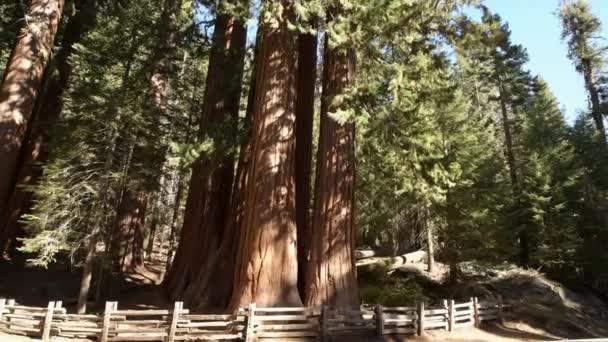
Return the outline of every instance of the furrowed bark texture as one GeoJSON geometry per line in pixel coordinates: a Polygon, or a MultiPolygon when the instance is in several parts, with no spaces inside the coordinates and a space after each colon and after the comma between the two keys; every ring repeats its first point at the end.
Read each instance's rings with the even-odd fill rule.
{"type": "Polygon", "coordinates": [[[222,243],[218,251],[214,256],[214,260],[210,261],[212,267],[211,271],[200,274],[200,293],[195,307],[199,310],[212,310],[221,311],[225,310],[233,290],[234,273],[240,230],[244,214],[246,189],[248,182],[248,167],[251,157],[251,146],[250,142],[251,136],[251,121],[256,84],[255,67],[256,62],[259,58],[259,49],[260,35],[258,34],[256,44],[252,75],[249,90],[245,122],[245,128],[246,132],[240,148],[240,152],[235,180],[232,189],[229,214],[226,223],[225,231],[222,243]]]}
{"type": "Polygon", "coordinates": [[[310,237],[310,231],[309,214],[311,198],[311,171],[313,118],[314,114],[317,53],[317,36],[310,34],[300,34],[298,38],[298,75],[296,117],[296,167],[295,171],[296,183],[296,211],[298,254],[298,283],[301,296],[304,297],[305,271],[309,255],[308,241],[310,237]]]}
{"type": "Polygon", "coordinates": [[[353,122],[339,123],[328,115],[340,108],[341,104],[336,102],[336,97],[345,92],[354,82],[356,62],[354,50],[346,48],[330,48],[326,42],[325,48],[322,103],[321,108],[321,120],[315,189],[315,201],[312,222],[312,236],[310,260],[307,268],[305,304],[309,306],[320,305],[328,305],[341,308],[357,308],[359,304],[355,262],[355,243],[354,220],[355,209],[354,194],[355,168],[355,127],[353,122]]]}
{"type": "MultiPolygon", "coordinates": [[[[206,297],[201,295],[206,290],[209,273],[213,267],[223,240],[227,238],[225,228],[229,217],[231,193],[234,179],[234,157],[221,148],[216,153],[203,155],[197,161],[193,170],[180,245],[166,283],[172,298],[179,298],[191,306],[204,306],[206,297]]],[[[243,21],[227,14],[219,14],[215,27],[213,51],[210,57],[200,129],[202,133],[213,137],[227,121],[234,128],[238,117],[246,42],[246,30],[243,21]]],[[[225,301],[225,298],[214,298],[219,301],[225,301]]]]}
{"type": "Polygon", "coordinates": [[[114,240],[113,244],[113,248],[117,256],[116,269],[123,273],[135,270],[139,266],[143,264],[144,258],[144,229],[147,198],[147,192],[143,191],[137,192],[126,190],[117,213],[118,218],[116,230],[113,236],[114,240]]]}
{"type": "Polygon", "coordinates": [[[48,61],[61,18],[64,4],[64,0],[31,0],[27,16],[27,23],[20,34],[7,65],[0,89],[0,216],[7,208],[9,199],[13,192],[17,176],[20,152],[36,100],[41,87],[45,67],[48,61]]]}
{"type": "Polygon", "coordinates": [[[19,171],[16,183],[4,214],[0,216],[0,256],[11,254],[14,250],[16,237],[22,229],[19,220],[23,214],[27,214],[32,206],[31,193],[24,190],[25,186],[36,184],[42,173],[40,165],[48,158],[48,129],[60,115],[62,108],[61,97],[68,86],[72,68],[68,60],[73,51],[73,45],[79,42],[86,33],[95,24],[96,12],[95,4],[84,1],[76,1],[77,13],[70,18],[65,28],[61,45],[61,49],[53,60],[58,72],[56,76],[51,75],[52,69],[46,72],[49,79],[35,106],[32,119],[31,129],[21,149],[19,171]]]}
{"type": "MultiPolygon", "coordinates": [[[[295,106],[296,77],[294,67],[297,61],[297,47],[295,34],[288,28],[288,20],[292,19],[292,1],[281,1],[284,10],[276,25],[262,23],[258,62],[256,66],[256,86],[252,116],[251,147],[251,158],[248,168],[248,183],[246,189],[244,215],[241,226],[235,268],[234,289],[228,310],[255,303],[261,306],[302,306],[297,285],[297,240],[295,209],[295,106]]],[[[276,5],[268,2],[264,5],[276,5]]]]}

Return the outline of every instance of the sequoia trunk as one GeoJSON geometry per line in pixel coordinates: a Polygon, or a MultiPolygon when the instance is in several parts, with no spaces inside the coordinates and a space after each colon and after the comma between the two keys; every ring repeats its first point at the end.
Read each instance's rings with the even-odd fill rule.
{"type": "Polygon", "coordinates": [[[9,199],[12,194],[18,172],[19,154],[37,96],[41,86],[44,70],[50,54],[60,21],[64,4],[64,0],[31,0],[27,16],[27,23],[20,35],[8,62],[0,89],[0,213],[4,213],[7,207],[9,199]]]}
{"type": "Polygon", "coordinates": [[[73,51],[73,45],[79,42],[86,32],[94,25],[96,13],[95,5],[84,1],[76,1],[77,13],[71,17],[66,25],[61,45],[61,49],[53,60],[58,72],[56,76],[51,73],[52,69],[46,72],[48,79],[47,84],[36,103],[30,131],[27,138],[22,147],[18,175],[15,186],[3,216],[0,217],[0,255],[6,255],[13,251],[16,234],[21,230],[19,220],[23,214],[27,214],[31,206],[31,194],[25,190],[25,186],[36,184],[42,172],[40,164],[46,160],[48,153],[48,129],[60,115],[62,107],[61,98],[68,86],[72,67],[68,62],[68,60],[73,51]]]}
{"type": "Polygon", "coordinates": [[[283,10],[274,25],[264,21],[260,26],[261,36],[256,72],[255,98],[253,102],[250,160],[247,170],[248,183],[246,187],[244,215],[239,234],[238,251],[235,266],[234,289],[229,307],[230,311],[254,303],[263,306],[298,306],[302,305],[297,286],[297,237],[295,211],[295,107],[296,76],[294,71],[297,47],[295,33],[287,26],[293,18],[292,1],[277,1],[264,4],[271,8],[282,5],[283,10]]]}
{"type": "Polygon", "coordinates": [[[351,49],[343,47],[330,48],[326,41],[325,47],[321,120],[315,189],[315,201],[312,222],[312,238],[310,260],[307,268],[305,301],[307,306],[326,305],[341,308],[357,308],[359,304],[355,265],[354,198],[355,164],[355,125],[351,122],[340,123],[328,115],[345,106],[338,99],[354,83],[355,71],[355,53],[351,49]]]}
{"type": "Polygon", "coordinates": [[[180,242],[174,262],[167,279],[167,286],[172,297],[184,300],[190,305],[204,305],[201,295],[206,286],[205,279],[212,268],[225,235],[224,231],[229,213],[231,191],[234,178],[234,157],[224,147],[223,138],[215,133],[221,131],[220,127],[228,123],[234,128],[238,118],[246,39],[246,31],[243,20],[221,12],[216,22],[212,52],[210,57],[200,129],[201,134],[214,138],[217,149],[214,153],[202,155],[197,161],[193,171],[180,242]]]}

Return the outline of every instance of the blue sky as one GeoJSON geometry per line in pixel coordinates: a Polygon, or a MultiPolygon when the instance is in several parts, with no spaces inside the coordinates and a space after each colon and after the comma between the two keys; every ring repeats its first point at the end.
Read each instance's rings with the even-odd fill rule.
{"type": "MultiPolygon", "coordinates": [[[[532,73],[541,75],[549,84],[553,92],[566,112],[566,116],[569,122],[573,121],[579,111],[586,109],[587,101],[582,78],[576,71],[567,57],[567,48],[560,38],[561,31],[559,19],[555,14],[558,4],[558,0],[485,0],[486,5],[501,16],[503,20],[508,22],[511,30],[513,42],[523,45],[527,49],[530,59],[528,66],[532,73]]],[[[608,0],[589,0],[593,11],[604,24],[603,31],[603,36],[608,38],[608,0]]]]}

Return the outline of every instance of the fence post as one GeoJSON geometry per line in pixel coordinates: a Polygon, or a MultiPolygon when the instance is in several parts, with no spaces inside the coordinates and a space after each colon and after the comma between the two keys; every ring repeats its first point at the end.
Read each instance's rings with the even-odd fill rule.
{"type": "Polygon", "coordinates": [[[382,305],[378,304],[375,307],[376,321],[376,325],[377,335],[379,336],[383,336],[384,334],[384,324],[383,309],[382,305]]]}
{"type": "Polygon", "coordinates": [[[62,307],[62,301],[56,301],[55,304],[55,308],[57,309],[61,309],[62,307]]]}
{"type": "Polygon", "coordinates": [[[255,337],[254,327],[255,311],[256,305],[255,303],[251,303],[248,308],[247,319],[247,324],[245,334],[245,342],[250,342],[254,341],[255,337]]]}
{"type": "Polygon", "coordinates": [[[473,303],[473,307],[474,323],[476,327],[479,327],[480,325],[479,312],[479,305],[477,296],[472,298],[473,303]]]}
{"type": "Polygon", "coordinates": [[[455,307],[454,309],[455,301],[452,299],[450,299],[449,302],[449,313],[448,311],[449,317],[449,331],[453,331],[455,327],[455,307]]]}
{"type": "Polygon", "coordinates": [[[0,300],[0,319],[2,318],[3,312],[5,307],[6,299],[2,298],[0,300]]]}
{"type": "Polygon", "coordinates": [[[170,327],[167,339],[168,342],[173,342],[175,337],[177,325],[183,305],[183,302],[175,302],[171,320],[170,327]]]}
{"type": "Polygon", "coordinates": [[[322,305],[321,318],[321,332],[322,342],[324,342],[328,341],[328,318],[329,320],[328,314],[328,310],[326,305],[322,305]]]}
{"type": "Polygon", "coordinates": [[[108,334],[110,325],[110,320],[111,314],[115,307],[113,302],[106,302],[104,312],[101,331],[100,342],[107,342],[108,338],[108,334]]]}
{"type": "Polygon", "coordinates": [[[418,304],[418,334],[419,336],[423,336],[424,334],[424,326],[425,312],[424,314],[425,306],[423,301],[418,304]]]}
{"type": "Polygon", "coordinates": [[[55,307],[55,302],[50,301],[48,304],[47,309],[41,329],[42,341],[49,341],[50,337],[50,332],[51,324],[53,316],[53,312],[55,307]]]}
{"type": "Polygon", "coordinates": [[[503,312],[503,300],[501,295],[498,295],[498,300],[497,317],[500,324],[502,324],[504,323],[503,312]]]}
{"type": "MultiPolygon", "coordinates": [[[[13,299],[8,299],[7,304],[8,307],[7,310],[10,315],[11,312],[11,307],[15,305],[15,300],[13,299]]],[[[7,322],[10,322],[11,320],[10,316],[9,318],[8,316],[6,319],[7,322]]],[[[10,323],[7,326],[8,329],[11,329],[11,327],[10,323]]],[[[13,312],[14,314],[14,310],[13,308],[13,312]]]]}

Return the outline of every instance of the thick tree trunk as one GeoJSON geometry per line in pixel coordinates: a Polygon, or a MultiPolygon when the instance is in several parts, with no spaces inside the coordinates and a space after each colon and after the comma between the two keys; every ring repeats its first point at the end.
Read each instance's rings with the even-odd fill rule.
{"type": "Polygon", "coordinates": [[[245,118],[244,122],[245,128],[244,140],[241,144],[236,176],[232,189],[230,204],[230,211],[226,223],[225,232],[221,246],[210,262],[212,269],[199,275],[200,292],[195,308],[202,310],[225,310],[233,290],[234,273],[240,230],[244,214],[246,190],[248,182],[248,167],[251,157],[251,121],[255,96],[256,81],[255,70],[259,56],[260,35],[258,31],[254,56],[253,69],[250,84],[245,118]]]}
{"type": "MultiPolygon", "coordinates": [[[[186,210],[180,245],[172,268],[167,280],[169,290],[173,298],[181,298],[190,305],[205,305],[201,293],[205,291],[207,285],[205,280],[213,267],[223,241],[226,237],[225,229],[229,215],[231,191],[234,178],[234,157],[221,149],[215,154],[201,156],[193,170],[189,193],[189,200],[186,210]]],[[[243,21],[224,13],[220,13],[216,21],[213,48],[210,60],[200,129],[202,133],[211,136],[228,120],[237,123],[239,109],[246,40],[246,30],[243,21]]],[[[215,298],[220,301],[226,299],[215,298]]]]}
{"type": "Polygon", "coordinates": [[[127,189],[124,194],[117,215],[117,225],[116,230],[113,235],[113,249],[115,253],[116,261],[115,265],[118,271],[125,273],[132,271],[144,263],[144,250],[143,246],[146,205],[146,200],[147,192],[143,191],[136,192],[127,189]]]}
{"type": "Polygon", "coordinates": [[[7,255],[14,250],[15,237],[22,229],[19,220],[23,214],[27,214],[31,206],[31,194],[24,190],[26,186],[36,184],[42,172],[40,164],[46,160],[48,155],[48,129],[60,115],[62,107],[61,98],[68,86],[72,67],[68,62],[68,60],[73,51],[73,45],[81,40],[84,35],[95,24],[96,10],[94,3],[82,1],[76,1],[77,11],[75,15],[71,17],[66,25],[61,45],[61,49],[53,60],[58,72],[58,76],[51,76],[53,70],[47,70],[44,77],[49,77],[48,83],[36,103],[33,115],[31,128],[27,138],[21,150],[19,172],[15,186],[4,215],[0,215],[0,256],[7,255]]]}
{"type": "Polygon", "coordinates": [[[244,215],[240,230],[233,291],[229,307],[230,311],[254,302],[261,306],[302,306],[297,285],[297,237],[295,213],[295,108],[296,76],[294,70],[297,49],[295,33],[287,26],[293,18],[292,1],[279,1],[267,1],[267,5],[283,5],[283,10],[276,25],[262,22],[258,62],[256,66],[256,81],[255,96],[252,114],[251,149],[251,160],[248,166],[248,184],[246,188],[244,215]]]}
{"type": "Polygon", "coordinates": [[[298,250],[298,283],[300,294],[304,297],[305,281],[305,267],[308,263],[309,251],[308,244],[310,237],[310,231],[309,214],[310,208],[312,145],[312,137],[315,96],[317,53],[317,36],[310,34],[300,34],[298,38],[298,78],[296,112],[296,163],[295,175],[296,179],[296,214],[298,250]]]}
{"type": "Polygon", "coordinates": [[[53,44],[60,22],[64,4],[64,0],[31,0],[27,16],[27,23],[20,35],[7,66],[2,84],[0,86],[0,214],[6,212],[9,199],[13,192],[17,176],[20,151],[39,90],[41,86],[44,70],[50,55],[53,44]]]}
{"type": "Polygon", "coordinates": [[[310,261],[307,268],[305,305],[309,306],[324,305],[343,308],[359,308],[359,303],[355,262],[355,240],[354,221],[355,207],[354,194],[355,172],[355,126],[353,122],[339,123],[328,115],[345,106],[336,99],[354,84],[356,58],[353,50],[345,47],[330,48],[326,41],[324,57],[323,90],[321,113],[321,122],[315,186],[315,201],[312,222],[312,237],[310,261]]]}

